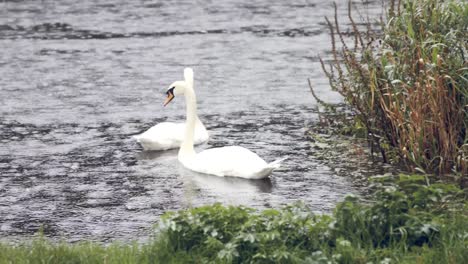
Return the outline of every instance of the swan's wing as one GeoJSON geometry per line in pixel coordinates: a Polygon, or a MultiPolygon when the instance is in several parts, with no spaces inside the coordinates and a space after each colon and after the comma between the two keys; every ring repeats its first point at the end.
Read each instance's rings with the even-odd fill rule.
{"type": "Polygon", "coordinates": [[[256,178],[256,175],[269,165],[256,154],[249,150],[248,149],[236,146],[231,147],[226,147],[209,149],[198,153],[189,166],[193,170],[204,173],[217,175],[218,176],[234,176],[248,178],[256,178]]]}
{"type": "Polygon", "coordinates": [[[139,135],[133,137],[142,145],[145,150],[165,150],[179,147],[183,139],[184,135],[185,128],[185,124],[183,123],[162,122],[152,127],[143,133],[139,135]]]}
{"type": "MultiPolygon", "coordinates": [[[[156,125],[152,127],[145,132],[135,137],[150,139],[155,140],[165,140],[169,139],[169,140],[173,139],[182,142],[184,138],[185,132],[185,123],[180,123],[164,122],[156,125]]],[[[201,143],[207,140],[209,136],[208,132],[201,122],[196,124],[194,137],[195,144],[201,143]]]]}
{"type": "MultiPolygon", "coordinates": [[[[185,123],[162,122],[152,127],[143,133],[138,135],[133,136],[143,147],[146,150],[164,150],[181,147],[180,146],[184,138],[185,130],[185,123]]],[[[208,140],[209,135],[205,127],[200,122],[200,125],[197,124],[195,129],[194,142],[196,144],[200,144],[208,140]]]]}
{"type": "Polygon", "coordinates": [[[154,140],[158,140],[175,139],[182,140],[184,135],[185,123],[162,122],[157,124],[141,134],[136,136],[137,138],[141,139],[154,140]]]}

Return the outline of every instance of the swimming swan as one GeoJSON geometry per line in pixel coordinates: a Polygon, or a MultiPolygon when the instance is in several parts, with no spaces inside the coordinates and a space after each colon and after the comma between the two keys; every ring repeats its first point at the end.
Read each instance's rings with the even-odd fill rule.
{"type": "MultiPolygon", "coordinates": [[[[185,123],[161,122],[141,134],[132,137],[139,142],[145,150],[166,150],[170,149],[179,148],[184,138],[185,128],[185,123]]],[[[208,132],[203,124],[199,119],[197,115],[195,115],[195,131],[194,144],[198,145],[208,140],[209,136],[208,132]]],[[[194,78],[192,74],[191,76],[184,76],[185,78],[190,77],[194,78]]],[[[185,81],[174,82],[183,84],[185,81]]]]}
{"type": "Polygon", "coordinates": [[[194,150],[194,138],[195,128],[197,121],[197,113],[196,96],[193,87],[193,70],[189,68],[184,69],[185,82],[174,82],[167,90],[167,97],[164,103],[166,105],[179,95],[184,95],[186,103],[186,125],[184,139],[180,147],[178,155],[178,160],[187,168],[197,172],[219,176],[231,176],[249,179],[260,179],[268,177],[274,169],[280,168],[280,164],[284,159],[277,160],[271,163],[267,163],[256,154],[246,148],[235,146],[208,149],[196,154],[194,150]]]}

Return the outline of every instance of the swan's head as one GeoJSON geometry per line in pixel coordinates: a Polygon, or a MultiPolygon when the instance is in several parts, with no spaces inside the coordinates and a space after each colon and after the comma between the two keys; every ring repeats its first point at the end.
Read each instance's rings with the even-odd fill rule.
{"type": "Polygon", "coordinates": [[[178,95],[182,95],[184,94],[187,87],[187,82],[185,81],[176,81],[170,85],[166,92],[167,97],[164,103],[164,107],[165,106],[171,102],[177,94],[178,95]]]}
{"type": "Polygon", "coordinates": [[[184,71],[184,81],[177,81],[171,84],[167,90],[166,93],[167,96],[163,106],[165,106],[171,102],[174,98],[177,95],[181,95],[185,94],[186,89],[189,89],[189,87],[193,89],[193,83],[194,77],[193,69],[189,68],[185,68],[184,71]]]}

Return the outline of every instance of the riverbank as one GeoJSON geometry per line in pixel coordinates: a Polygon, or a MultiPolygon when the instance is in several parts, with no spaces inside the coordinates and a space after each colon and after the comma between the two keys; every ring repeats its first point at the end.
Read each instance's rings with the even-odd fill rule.
{"type": "Polygon", "coordinates": [[[257,210],[241,206],[224,206],[219,204],[167,213],[156,227],[154,237],[145,244],[112,244],[105,246],[99,243],[83,242],[74,244],[64,243],[53,243],[43,237],[39,237],[31,242],[17,245],[0,244],[0,263],[330,263],[465,263],[468,259],[468,227],[467,192],[449,184],[427,184],[425,177],[417,175],[400,175],[397,179],[389,177],[373,178],[374,191],[371,196],[372,204],[360,202],[358,198],[351,196],[346,197],[344,201],[338,204],[331,215],[315,214],[304,205],[298,204],[277,209],[257,210]]]}

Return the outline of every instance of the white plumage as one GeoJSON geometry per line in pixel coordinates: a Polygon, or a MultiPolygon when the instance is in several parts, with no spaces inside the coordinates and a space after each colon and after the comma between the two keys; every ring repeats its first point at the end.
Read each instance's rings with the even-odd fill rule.
{"type": "Polygon", "coordinates": [[[194,171],[219,176],[231,176],[249,179],[260,179],[268,177],[274,169],[280,168],[280,163],[285,159],[280,159],[271,163],[266,162],[256,154],[246,148],[235,146],[208,149],[196,154],[194,148],[194,136],[196,133],[197,113],[196,96],[193,87],[193,70],[189,68],[184,69],[185,82],[178,81],[172,84],[168,90],[166,103],[169,103],[175,96],[184,95],[186,102],[186,123],[184,139],[179,150],[178,157],[179,161],[187,168],[194,171]]]}
{"type": "MultiPolygon", "coordinates": [[[[133,136],[142,146],[146,150],[166,150],[180,147],[182,142],[183,142],[186,129],[185,123],[162,122],[152,127],[142,134],[133,136]]],[[[194,144],[200,144],[208,140],[209,136],[208,132],[203,124],[200,120],[195,111],[194,118],[194,131],[193,140],[194,144]]],[[[174,98],[174,91],[176,87],[181,86],[183,87],[189,84],[193,87],[193,73],[191,69],[184,72],[185,81],[177,81],[172,84],[171,85],[168,90],[167,95],[171,94],[171,97],[165,102],[164,106],[174,98]],[[173,91],[170,94],[169,91],[173,91]]]]}
{"type": "MultiPolygon", "coordinates": [[[[184,138],[185,128],[185,123],[162,122],[152,127],[143,133],[132,137],[139,142],[145,150],[166,150],[170,149],[179,148],[184,138]]],[[[195,127],[194,144],[198,145],[208,140],[209,136],[208,132],[203,124],[198,120],[195,127]]]]}
{"type": "Polygon", "coordinates": [[[215,175],[220,177],[231,176],[252,179],[262,179],[267,177],[271,174],[273,170],[279,168],[281,162],[285,158],[269,163],[266,162],[255,153],[245,148],[238,146],[229,146],[225,147],[208,149],[198,153],[192,157],[179,159],[185,167],[198,172],[215,175]]]}

